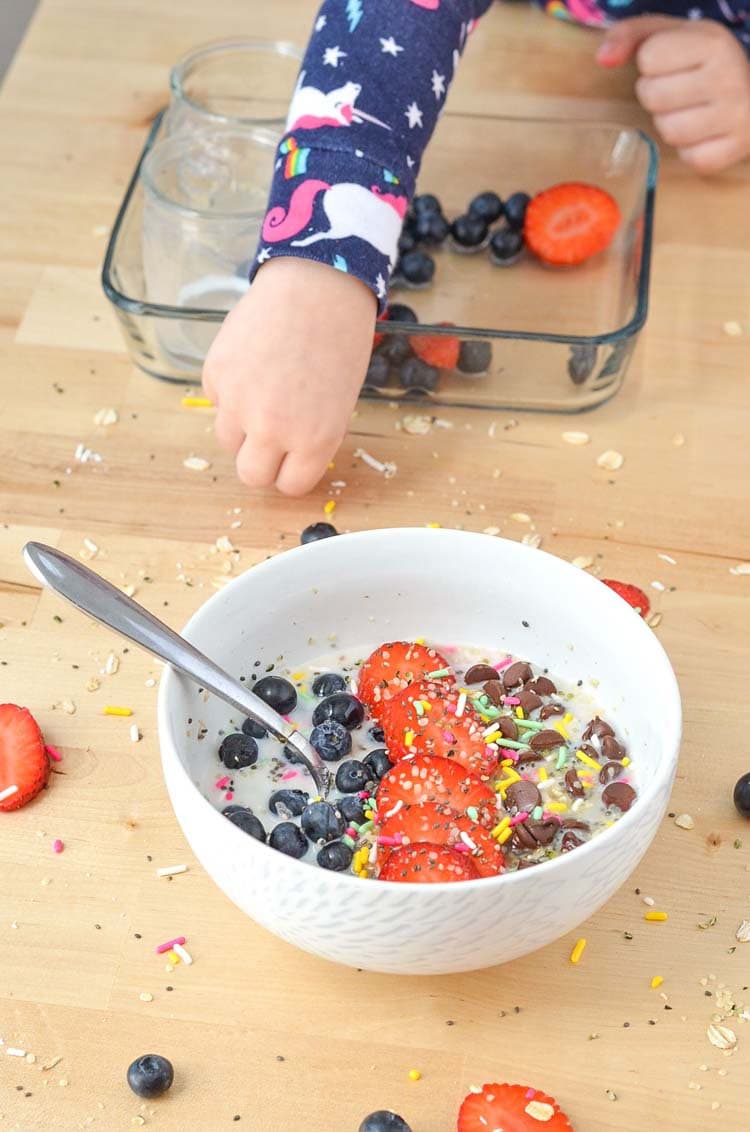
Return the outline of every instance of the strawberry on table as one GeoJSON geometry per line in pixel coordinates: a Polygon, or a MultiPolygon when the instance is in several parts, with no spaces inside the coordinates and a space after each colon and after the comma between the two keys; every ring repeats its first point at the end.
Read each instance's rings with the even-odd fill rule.
{"type": "Polygon", "coordinates": [[[418,805],[405,806],[390,818],[385,819],[380,829],[380,835],[387,838],[403,837],[405,844],[428,842],[434,845],[446,845],[452,848],[459,845],[469,850],[468,854],[479,876],[497,876],[503,869],[505,863],[502,849],[486,828],[474,821],[466,815],[458,813],[450,807],[436,803],[426,802],[418,805]]]}
{"type": "Polygon", "coordinates": [[[479,875],[470,857],[466,854],[461,854],[443,845],[434,845],[430,843],[419,843],[400,847],[393,850],[380,870],[379,877],[381,881],[420,883],[445,883],[477,879],[479,875]]]}
{"type": "Polygon", "coordinates": [[[460,813],[465,813],[469,807],[477,808],[482,824],[489,823],[497,813],[495,792],[477,777],[464,769],[460,764],[444,758],[429,756],[417,756],[413,758],[400,760],[381,780],[376,797],[378,814],[383,821],[398,803],[412,805],[424,802],[436,802],[450,807],[460,813]]]}
{"type": "Polygon", "coordinates": [[[50,771],[50,764],[39,727],[28,709],[12,704],[0,704],[0,796],[14,786],[18,788],[0,801],[0,811],[9,811],[19,809],[36,796],[46,785],[50,771]]]}
{"type": "Polygon", "coordinates": [[[633,608],[638,613],[643,617],[647,617],[650,611],[650,602],[648,597],[642,589],[630,583],[625,583],[610,579],[602,579],[603,583],[615,592],[633,608]]]}
{"type": "Polygon", "coordinates": [[[391,699],[381,716],[381,722],[390,756],[393,761],[416,754],[432,755],[452,759],[480,777],[488,777],[496,770],[499,756],[497,750],[489,746],[483,736],[483,726],[470,705],[465,703],[462,716],[457,716],[459,694],[454,687],[443,682],[417,681],[391,699]]]}
{"type": "Polygon", "coordinates": [[[524,235],[528,248],[543,262],[553,265],[578,265],[608,247],[617,231],[621,217],[618,205],[609,193],[593,185],[571,182],[556,185],[537,194],[528,205],[525,216],[524,235]]]}
{"type": "Polygon", "coordinates": [[[458,1115],[457,1132],[532,1132],[574,1132],[572,1125],[553,1098],[532,1088],[515,1084],[487,1084],[477,1093],[471,1093],[465,1098],[458,1115]]]}
{"type": "Polygon", "coordinates": [[[455,684],[455,678],[445,658],[435,649],[425,645],[401,641],[383,644],[363,662],[357,677],[358,698],[366,703],[375,718],[379,719],[385,703],[413,682],[437,672],[447,672],[438,679],[455,684]]]}

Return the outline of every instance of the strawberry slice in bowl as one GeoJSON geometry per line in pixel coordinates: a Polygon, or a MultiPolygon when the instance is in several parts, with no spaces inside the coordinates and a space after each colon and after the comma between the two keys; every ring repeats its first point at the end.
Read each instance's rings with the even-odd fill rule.
{"type": "Polygon", "coordinates": [[[422,842],[396,848],[391,852],[381,869],[379,876],[380,881],[403,883],[449,883],[477,879],[479,874],[471,858],[444,845],[437,845],[427,842],[422,842]]]}
{"type": "Polygon", "coordinates": [[[357,678],[357,697],[368,706],[374,718],[379,720],[384,710],[385,704],[413,682],[429,677],[442,680],[450,684],[455,683],[455,677],[448,662],[436,649],[420,644],[401,641],[385,643],[378,648],[361,664],[357,678]]]}
{"type": "Polygon", "coordinates": [[[381,721],[387,747],[392,761],[418,754],[442,757],[456,761],[469,771],[482,778],[488,778],[498,768],[498,750],[487,744],[483,735],[482,726],[472,708],[465,705],[462,714],[458,715],[459,694],[453,686],[433,681],[417,681],[392,698],[382,714],[381,721]]]}
{"type": "Polygon", "coordinates": [[[376,796],[377,810],[382,822],[406,805],[417,805],[424,802],[440,803],[460,813],[465,813],[470,808],[476,809],[481,824],[489,825],[497,814],[497,796],[492,788],[454,761],[434,756],[417,756],[400,760],[381,780],[376,796]]]}
{"type": "Polygon", "coordinates": [[[491,835],[487,828],[474,821],[467,814],[460,814],[448,806],[436,803],[425,802],[414,806],[406,806],[384,821],[380,829],[380,835],[389,840],[403,839],[403,845],[428,842],[435,845],[445,845],[465,855],[469,856],[479,876],[495,876],[502,872],[505,864],[504,855],[498,843],[491,835]]]}

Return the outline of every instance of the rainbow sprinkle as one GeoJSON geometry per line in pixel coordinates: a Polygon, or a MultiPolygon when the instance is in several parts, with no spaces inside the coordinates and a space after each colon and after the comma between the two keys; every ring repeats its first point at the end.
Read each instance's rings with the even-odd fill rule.
{"type": "Polygon", "coordinates": [[[157,954],[162,954],[171,950],[176,945],[183,945],[187,942],[185,936],[180,936],[159,945],[155,949],[157,954]]]}
{"type": "Polygon", "coordinates": [[[56,762],[62,762],[62,757],[58,750],[52,745],[46,744],[45,747],[45,751],[50,759],[56,762]]]}
{"type": "Polygon", "coordinates": [[[584,937],[578,940],[573,949],[570,956],[570,961],[573,965],[578,964],[587,945],[587,941],[584,937]]]}
{"type": "Polygon", "coordinates": [[[64,848],[64,842],[58,838],[53,841],[53,851],[57,854],[63,853],[64,848]]]}
{"type": "Polygon", "coordinates": [[[656,922],[663,922],[668,920],[668,913],[661,911],[650,911],[644,914],[645,921],[656,922]]]}
{"type": "Polygon", "coordinates": [[[597,762],[580,749],[576,751],[576,757],[582,762],[596,771],[599,772],[601,768],[597,762]]]}
{"type": "Polygon", "coordinates": [[[103,714],[107,716],[129,717],[133,715],[132,709],[125,707],[106,705],[103,710],[103,714]]]}
{"type": "Polygon", "coordinates": [[[664,978],[659,975],[655,975],[651,980],[650,984],[652,989],[656,989],[663,984],[664,978]]]}

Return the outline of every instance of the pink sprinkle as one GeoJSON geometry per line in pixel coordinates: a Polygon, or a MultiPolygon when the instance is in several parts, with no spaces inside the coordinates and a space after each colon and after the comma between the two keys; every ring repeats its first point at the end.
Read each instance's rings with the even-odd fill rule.
{"type": "Polygon", "coordinates": [[[346,835],[356,840],[359,836],[356,830],[350,827],[345,830],[346,835]]]}
{"type": "Polygon", "coordinates": [[[528,1088],[525,1094],[525,1099],[530,1100],[534,1098],[537,1092],[532,1088],[528,1088]]]}
{"type": "Polygon", "coordinates": [[[456,706],[452,704],[447,704],[445,709],[447,714],[456,714],[456,706]]]}
{"type": "Polygon", "coordinates": [[[560,815],[549,811],[543,811],[543,820],[549,820],[553,819],[558,821],[561,825],[563,820],[560,815]]]}
{"type": "Polygon", "coordinates": [[[467,853],[471,852],[470,848],[462,842],[458,842],[454,845],[450,847],[454,850],[461,853],[467,853]]]}
{"type": "Polygon", "coordinates": [[[442,734],[444,741],[450,743],[455,743],[456,739],[455,735],[449,731],[444,731],[442,734]]]}
{"type": "Polygon", "coordinates": [[[513,660],[512,656],[507,656],[504,660],[498,663],[493,666],[498,672],[503,670],[511,664],[513,660]]]}
{"type": "Polygon", "coordinates": [[[45,750],[49,758],[56,762],[62,762],[62,757],[58,750],[53,746],[49,745],[45,745],[45,750]]]}
{"type": "Polygon", "coordinates": [[[517,762],[521,753],[508,748],[501,748],[502,752],[502,759],[509,758],[513,762],[517,762]]]}
{"type": "Polygon", "coordinates": [[[368,799],[370,796],[368,792],[366,791],[362,791],[358,793],[357,797],[361,800],[368,799]]]}
{"type": "Polygon", "coordinates": [[[53,843],[53,851],[58,854],[63,852],[64,848],[64,842],[60,839],[55,839],[53,843]]]}
{"type": "Polygon", "coordinates": [[[235,794],[231,791],[227,791],[225,795],[225,800],[229,802],[233,800],[235,794]]]}
{"type": "Polygon", "coordinates": [[[227,775],[216,781],[215,787],[222,790],[226,788],[230,781],[230,779],[227,775]]]}
{"type": "Polygon", "coordinates": [[[398,846],[402,844],[402,835],[390,836],[379,835],[376,840],[378,845],[391,846],[398,846]]]}
{"type": "Polygon", "coordinates": [[[510,826],[512,827],[522,822],[527,820],[529,817],[529,813],[525,811],[520,812],[510,819],[510,826]]]}
{"type": "Polygon", "coordinates": [[[298,771],[291,769],[289,769],[282,774],[281,779],[283,781],[287,781],[294,778],[298,777],[298,771]]]}
{"type": "Polygon", "coordinates": [[[521,702],[519,698],[514,696],[507,696],[507,695],[503,697],[503,701],[504,705],[516,706],[520,705],[521,702]]]}
{"type": "Polygon", "coordinates": [[[156,952],[159,954],[163,954],[172,949],[174,945],[178,945],[183,946],[186,942],[186,938],[182,936],[161,944],[156,947],[156,952]]]}
{"type": "Polygon", "coordinates": [[[292,724],[292,720],[289,715],[285,715],[281,717],[287,722],[287,723],[292,724]]]}

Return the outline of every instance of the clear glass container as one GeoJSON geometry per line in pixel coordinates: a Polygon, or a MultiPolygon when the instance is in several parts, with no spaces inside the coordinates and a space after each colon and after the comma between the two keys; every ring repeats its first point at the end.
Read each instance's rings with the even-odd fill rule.
{"type": "Polygon", "coordinates": [[[300,48],[290,42],[243,39],[232,39],[208,44],[191,51],[174,66],[170,74],[171,103],[165,115],[164,131],[168,134],[262,126],[283,129],[303,53],[300,48]]]}
{"type": "MultiPolygon", "coordinates": [[[[473,378],[442,370],[437,388],[429,393],[401,389],[396,374],[385,388],[364,390],[366,396],[436,405],[562,411],[578,411],[601,403],[619,389],[647,313],[658,158],[654,144],[640,131],[617,124],[499,118],[445,114],[424,160],[419,190],[437,192],[449,217],[461,213],[475,194],[490,187],[504,197],[519,189],[532,193],[562,181],[584,181],[605,187],[618,201],[623,221],[610,249],[578,268],[547,269],[527,255],[509,269],[492,266],[486,253],[460,256],[446,249],[437,251],[435,281],[428,290],[393,290],[391,301],[407,303],[416,311],[421,325],[378,323],[379,334],[448,335],[487,341],[491,358],[486,372],[473,378]]],[[[208,344],[225,314],[196,304],[188,308],[150,302],[146,296],[142,250],[143,192],[136,169],[115,223],[103,267],[103,286],[121,321],[126,343],[135,363],[153,376],[181,382],[195,381],[201,366],[177,365],[160,344],[159,328],[176,320],[208,344]]],[[[157,122],[144,150],[149,151],[159,127],[157,122]]]]}

